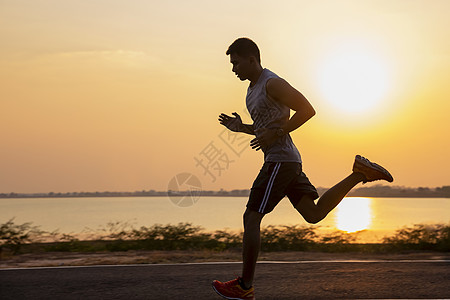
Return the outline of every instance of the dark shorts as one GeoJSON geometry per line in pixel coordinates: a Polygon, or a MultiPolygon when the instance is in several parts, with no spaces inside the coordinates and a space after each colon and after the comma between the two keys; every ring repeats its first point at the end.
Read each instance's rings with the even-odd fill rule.
{"type": "Polygon", "coordinates": [[[317,199],[319,196],[315,187],[310,182],[306,175],[302,171],[302,164],[294,162],[265,162],[253,184],[247,206],[251,210],[266,214],[272,211],[279,202],[287,195],[294,208],[304,195],[310,195],[312,199],[317,199]]]}

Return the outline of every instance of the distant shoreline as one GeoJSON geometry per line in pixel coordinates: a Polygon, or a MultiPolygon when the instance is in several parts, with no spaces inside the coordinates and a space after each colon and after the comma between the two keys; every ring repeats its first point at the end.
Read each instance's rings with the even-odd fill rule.
{"type": "MultiPolygon", "coordinates": [[[[112,192],[108,191],[102,192],[79,192],[57,193],[53,192],[45,193],[0,193],[0,198],[70,198],[93,197],[146,197],[183,196],[200,197],[204,196],[211,197],[247,197],[251,191],[247,189],[236,190],[238,189],[228,191],[224,190],[217,191],[194,189],[189,191],[185,190],[181,191],[164,191],[146,190],[131,192],[112,192]]],[[[450,198],[450,186],[445,186],[433,188],[423,187],[413,188],[392,186],[377,185],[370,187],[361,187],[353,190],[347,195],[351,197],[378,197],[401,198],[409,197],[410,198],[450,198]]],[[[317,187],[319,194],[323,194],[329,188],[317,187]]]]}

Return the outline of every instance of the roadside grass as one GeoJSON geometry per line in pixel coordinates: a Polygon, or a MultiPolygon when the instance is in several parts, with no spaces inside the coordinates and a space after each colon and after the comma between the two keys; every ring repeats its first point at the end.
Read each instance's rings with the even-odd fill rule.
{"type": "MultiPolygon", "coordinates": [[[[17,224],[12,219],[0,225],[0,258],[13,255],[27,253],[54,252],[92,252],[142,250],[206,250],[220,252],[230,250],[236,250],[241,248],[243,233],[224,230],[219,230],[212,232],[205,232],[202,227],[193,225],[189,223],[170,224],[164,225],[156,224],[149,227],[143,226],[137,229],[125,222],[112,222],[96,231],[89,229],[85,233],[86,237],[81,240],[74,235],[64,233],[43,231],[31,223],[17,224]]],[[[393,235],[386,237],[379,243],[356,243],[358,233],[348,233],[338,230],[325,234],[317,234],[317,227],[307,226],[269,226],[261,228],[261,250],[266,252],[283,251],[355,252],[374,253],[379,253],[422,250],[446,252],[450,251],[450,225],[438,224],[418,224],[411,227],[406,227],[396,231],[393,235]]]]}

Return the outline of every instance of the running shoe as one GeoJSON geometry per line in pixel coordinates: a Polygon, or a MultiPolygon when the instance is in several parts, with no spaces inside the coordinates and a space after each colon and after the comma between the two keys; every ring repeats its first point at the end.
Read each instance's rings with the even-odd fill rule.
{"type": "Polygon", "coordinates": [[[353,167],[353,172],[361,173],[367,178],[362,182],[364,183],[379,180],[385,180],[389,182],[393,182],[393,178],[391,174],[387,170],[381,166],[375,163],[370,162],[369,160],[359,155],[356,155],[353,167]]]}
{"type": "Polygon", "coordinates": [[[217,294],[221,296],[226,299],[232,299],[251,300],[255,300],[254,292],[254,288],[252,287],[246,290],[242,288],[239,282],[239,277],[235,279],[227,282],[222,282],[215,280],[213,281],[212,285],[217,294]]]}

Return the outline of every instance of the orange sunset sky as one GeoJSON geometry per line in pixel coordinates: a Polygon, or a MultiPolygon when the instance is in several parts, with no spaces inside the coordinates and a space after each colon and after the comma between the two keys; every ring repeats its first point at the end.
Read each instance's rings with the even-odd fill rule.
{"type": "Polygon", "coordinates": [[[216,119],[220,113],[238,112],[247,124],[251,121],[245,110],[245,94],[248,83],[236,80],[225,52],[229,44],[242,35],[252,38],[260,47],[263,65],[287,80],[307,97],[317,111],[316,117],[291,134],[304,160],[304,170],[316,186],[329,187],[350,173],[355,154],[360,154],[389,168],[395,179],[394,185],[412,187],[449,185],[450,73],[450,1],[383,0],[373,1],[209,1],[21,0],[0,0],[0,193],[166,190],[169,180],[178,173],[187,172],[198,176],[204,189],[245,189],[250,187],[262,164],[262,154],[247,147],[249,135],[229,136],[216,119]],[[207,172],[196,161],[208,167],[207,172]]]}

